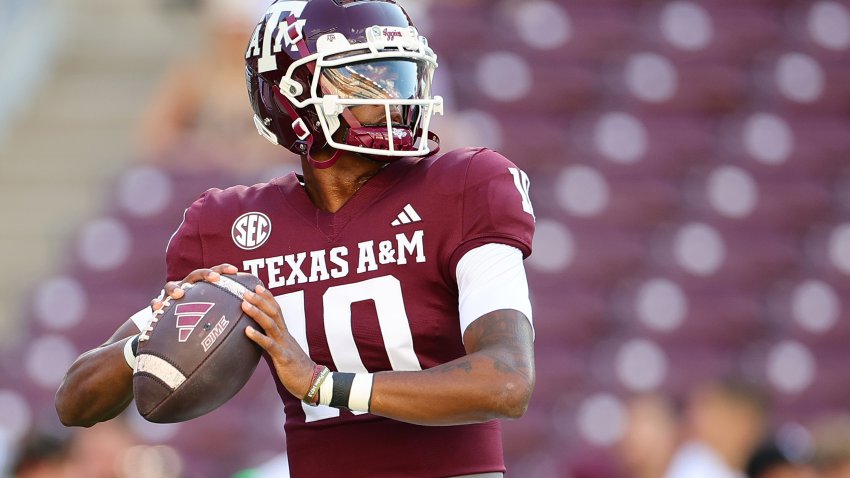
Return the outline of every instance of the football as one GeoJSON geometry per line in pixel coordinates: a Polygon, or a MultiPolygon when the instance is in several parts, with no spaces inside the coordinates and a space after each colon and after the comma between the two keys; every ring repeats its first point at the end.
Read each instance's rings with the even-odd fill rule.
{"type": "Polygon", "coordinates": [[[241,273],[235,275],[222,275],[217,282],[200,282],[182,285],[185,295],[177,300],[167,298],[147,329],[140,334],[137,352],[137,362],[133,377],[133,392],[138,411],[148,422],[169,423],[185,421],[210,412],[232,398],[244,385],[252,375],[261,357],[261,348],[246,336],[244,330],[249,325],[259,328],[251,318],[243,313],[241,305],[244,292],[255,288],[261,281],[253,275],[241,273]]]}

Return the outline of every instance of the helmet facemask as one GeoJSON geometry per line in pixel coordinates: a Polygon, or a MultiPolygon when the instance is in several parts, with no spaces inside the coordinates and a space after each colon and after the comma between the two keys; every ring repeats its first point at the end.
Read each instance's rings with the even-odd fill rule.
{"type": "MultiPolygon", "coordinates": [[[[429,130],[431,116],[437,113],[442,114],[442,97],[431,97],[431,85],[434,71],[437,67],[436,56],[414,27],[386,27],[374,26],[366,29],[366,42],[352,43],[340,33],[335,32],[322,35],[316,41],[317,52],[294,62],[279,82],[280,94],[297,109],[312,105],[315,109],[319,127],[327,145],[339,151],[331,161],[313,162],[314,166],[327,167],[334,163],[340,151],[356,152],[376,160],[387,161],[406,156],[423,156],[435,152],[429,145],[429,139],[437,142],[436,137],[429,130]],[[297,97],[303,93],[301,84],[292,79],[292,74],[300,66],[313,67],[309,97],[300,102],[297,97]],[[355,112],[363,121],[357,119],[355,112]]],[[[308,158],[313,155],[311,149],[325,147],[306,136],[308,158]]],[[[297,119],[293,124],[293,129],[307,132],[311,129],[297,119]]]]}
{"type": "Polygon", "coordinates": [[[328,144],[337,149],[352,147],[351,151],[380,156],[399,156],[401,152],[419,155],[427,154],[427,142],[416,136],[425,129],[432,113],[431,84],[434,68],[428,62],[403,59],[386,59],[344,64],[340,66],[321,68],[320,86],[323,94],[320,113],[327,121],[328,144]],[[347,125],[336,131],[329,131],[334,125],[332,115],[339,111],[347,125]]]}

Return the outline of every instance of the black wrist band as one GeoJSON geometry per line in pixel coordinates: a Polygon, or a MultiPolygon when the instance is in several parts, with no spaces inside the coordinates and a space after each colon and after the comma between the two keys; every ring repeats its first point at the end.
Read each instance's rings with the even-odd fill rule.
{"type": "Polygon", "coordinates": [[[352,385],[355,375],[354,373],[342,373],[336,372],[333,377],[333,393],[330,405],[331,407],[348,409],[349,401],[352,385]]]}

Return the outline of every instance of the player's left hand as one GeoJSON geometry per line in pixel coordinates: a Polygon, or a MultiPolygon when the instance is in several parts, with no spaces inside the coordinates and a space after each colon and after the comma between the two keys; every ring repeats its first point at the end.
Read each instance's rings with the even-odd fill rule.
{"type": "Polygon", "coordinates": [[[242,310],[249,316],[264,330],[260,331],[250,326],[246,328],[246,335],[266,351],[271,358],[281,383],[298,399],[304,397],[310,387],[315,364],[290,334],[284,321],[280,307],[270,292],[259,284],[253,292],[246,292],[243,296],[242,310]]]}

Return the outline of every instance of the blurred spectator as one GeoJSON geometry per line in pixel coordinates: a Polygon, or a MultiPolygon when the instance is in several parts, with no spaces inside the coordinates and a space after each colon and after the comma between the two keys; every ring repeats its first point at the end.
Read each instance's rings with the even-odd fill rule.
{"type": "Polygon", "coordinates": [[[71,462],[69,450],[71,443],[70,437],[52,434],[37,430],[33,430],[21,440],[18,451],[11,468],[11,476],[18,478],[74,478],[79,475],[75,473],[71,462]]]}
{"type": "Polygon", "coordinates": [[[814,472],[811,468],[804,464],[796,462],[779,444],[774,441],[769,441],[758,448],[749,461],[746,467],[746,474],[747,478],[815,478],[814,472]]]}
{"type": "Polygon", "coordinates": [[[749,383],[735,380],[722,380],[701,385],[694,391],[687,406],[687,439],[677,451],[665,478],[743,478],[747,461],[764,437],[767,420],[767,400],[761,389],[749,383]]]}
{"type": "Polygon", "coordinates": [[[645,395],[634,398],[628,405],[628,421],[622,438],[617,447],[621,459],[624,475],[633,478],[660,478],[669,465],[679,440],[679,427],[675,411],[669,400],[660,395],[645,395]]]}
{"type": "Polygon", "coordinates": [[[77,477],[94,478],[117,478],[126,476],[122,471],[121,464],[127,451],[139,442],[123,419],[119,418],[90,427],[92,428],[75,429],[75,436],[70,448],[69,456],[74,468],[77,477]]]}
{"type": "Polygon", "coordinates": [[[844,415],[829,415],[816,420],[811,429],[814,441],[814,464],[821,478],[850,478],[850,416],[844,415]]]}
{"type": "Polygon", "coordinates": [[[232,478],[289,478],[290,476],[287,452],[283,453],[255,467],[243,470],[235,474],[232,478]]]}
{"type": "Polygon", "coordinates": [[[257,19],[269,2],[254,0],[205,0],[201,2],[203,35],[196,48],[170,68],[143,115],[140,134],[140,150],[145,160],[179,169],[212,169],[250,174],[278,164],[290,154],[259,137],[252,119],[253,115],[247,96],[245,84],[244,52],[257,19]]]}

